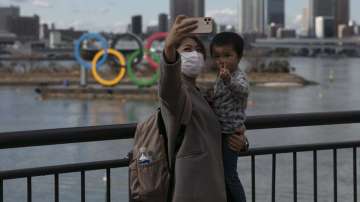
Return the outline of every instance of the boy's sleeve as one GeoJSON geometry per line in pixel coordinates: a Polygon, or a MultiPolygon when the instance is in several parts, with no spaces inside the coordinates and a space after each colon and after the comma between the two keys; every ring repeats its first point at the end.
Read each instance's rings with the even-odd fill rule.
{"type": "Polygon", "coordinates": [[[232,77],[229,83],[224,85],[227,86],[229,88],[232,93],[232,94],[237,95],[234,97],[242,96],[240,97],[244,97],[248,96],[249,92],[249,83],[244,73],[241,72],[232,77]]]}

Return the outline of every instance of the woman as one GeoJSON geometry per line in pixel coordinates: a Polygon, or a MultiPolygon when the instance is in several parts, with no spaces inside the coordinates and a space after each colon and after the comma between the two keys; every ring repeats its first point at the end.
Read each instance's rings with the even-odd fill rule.
{"type": "MultiPolygon", "coordinates": [[[[201,73],[204,63],[205,49],[200,40],[189,33],[197,28],[196,21],[184,21],[185,16],[178,16],[167,37],[161,63],[161,74],[159,86],[160,105],[168,136],[168,141],[169,154],[172,154],[175,149],[176,141],[176,136],[182,124],[186,124],[186,128],[182,144],[176,157],[170,156],[170,160],[176,158],[175,175],[175,184],[173,198],[172,202],[226,202],[226,196],[223,165],[222,161],[221,132],[219,123],[216,116],[202,94],[195,85],[197,76],[201,73]]],[[[238,135],[233,135],[229,140],[230,148],[239,152],[245,146],[245,138],[242,131],[237,131],[238,135]]]]}

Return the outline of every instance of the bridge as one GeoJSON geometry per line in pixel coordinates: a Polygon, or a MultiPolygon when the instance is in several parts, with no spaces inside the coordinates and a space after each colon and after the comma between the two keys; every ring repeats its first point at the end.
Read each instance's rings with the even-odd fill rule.
{"type": "Polygon", "coordinates": [[[331,50],[335,52],[335,54],[339,53],[342,51],[353,51],[360,54],[360,37],[351,37],[353,38],[336,39],[338,38],[321,39],[299,38],[274,39],[273,38],[267,39],[258,39],[253,43],[251,45],[256,48],[261,48],[273,50],[278,49],[285,49],[297,51],[308,51],[311,56],[314,51],[320,50],[320,52],[326,52],[323,50],[331,50]]]}

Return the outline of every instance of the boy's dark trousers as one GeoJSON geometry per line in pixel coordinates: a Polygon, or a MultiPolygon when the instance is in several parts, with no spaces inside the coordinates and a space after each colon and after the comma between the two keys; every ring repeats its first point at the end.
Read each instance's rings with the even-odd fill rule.
{"type": "Polygon", "coordinates": [[[222,139],[223,157],[224,171],[226,188],[227,196],[227,201],[230,202],[246,202],[246,198],[245,193],[237,172],[237,166],[238,154],[230,149],[228,143],[229,134],[222,134],[222,139]]]}

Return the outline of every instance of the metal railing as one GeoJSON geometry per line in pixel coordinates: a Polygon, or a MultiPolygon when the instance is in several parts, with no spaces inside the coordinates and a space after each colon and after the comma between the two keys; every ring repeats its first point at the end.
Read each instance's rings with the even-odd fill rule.
{"type": "MultiPolygon", "coordinates": [[[[284,153],[292,153],[293,165],[293,201],[297,202],[298,197],[297,178],[297,153],[304,152],[312,151],[313,157],[313,182],[314,202],[318,201],[318,174],[317,155],[319,150],[333,150],[333,182],[334,180],[333,195],[334,201],[336,202],[338,198],[337,167],[337,151],[340,149],[352,148],[353,156],[353,171],[352,175],[354,184],[353,189],[353,196],[354,202],[357,202],[357,148],[360,147],[360,141],[356,141],[335,143],[326,143],[299,145],[255,148],[251,149],[247,152],[239,155],[251,157],[251,200],[255,202],[256,198],[255,179],[256,175],[255,170],[255,157],[261,155],[272,155],[272,182],[271,200],[275,202],[276,188],[276,181],[277,155],[284,153]]],[[[28,131],[20,132],[0,133],[0,149],[28,147],[61,144],[86,142],[133,138],[135,130],[136,124],[125,124],[123,125],[116,125],[59,129],[28,131]]],[[[85,202],[85,172],[92,170],[106,170],[106,201],[111,202],[111,168],[127,167],[129,162],[127,158],[123,159],[71,164],[24,169],[0,171],[0,202],[3,202],[4,180],[18,179],[23,178],[27,178],[27,201],[32,202],[32,177],[50,175],[54,175],[54,198],[55,202],[59,202],[59,174],[80,172],[81,176],[81,201],[85,202]]],[[[342,124],[360,123],[360,111],[348,111],[346,112],[311,113],[276,115],[252,116],[247,118],[246,126],[248,130],[311,126],[342,124]]]]}

